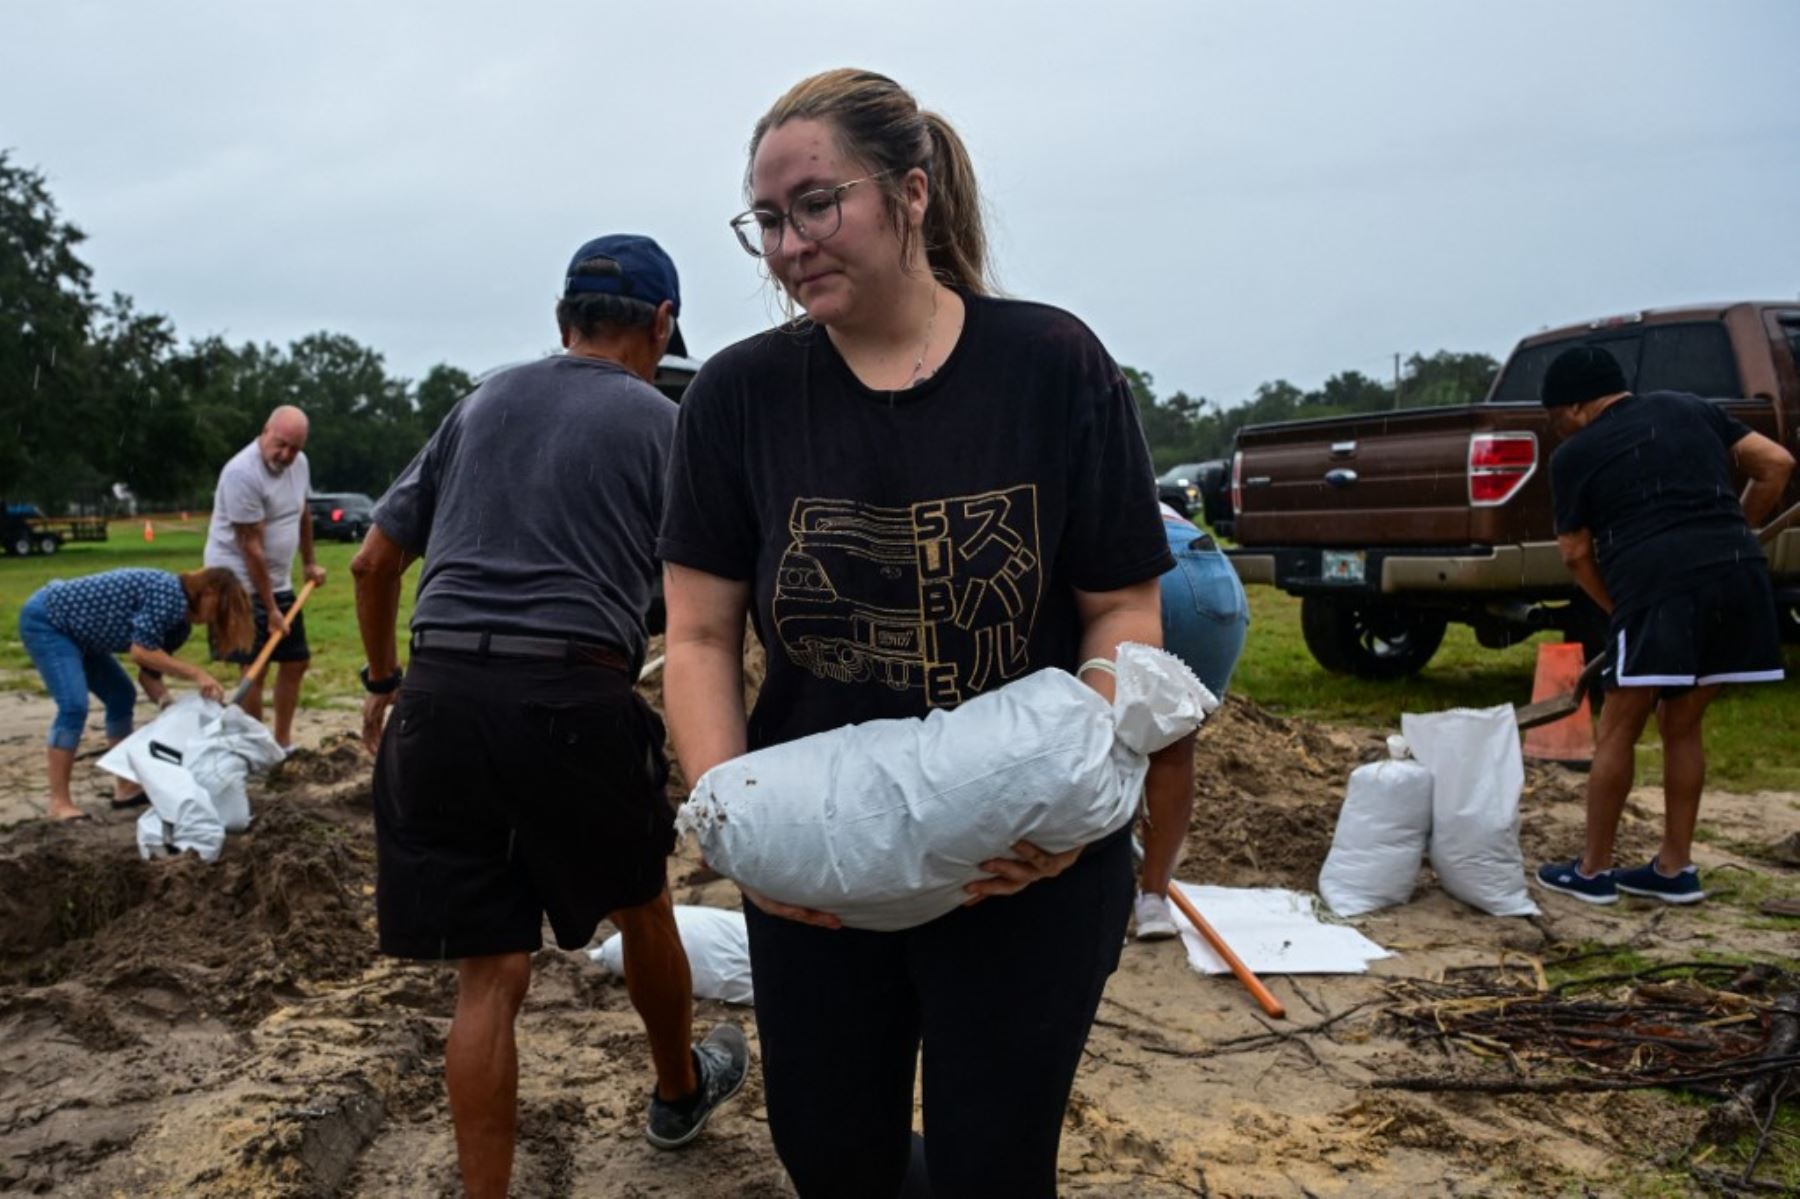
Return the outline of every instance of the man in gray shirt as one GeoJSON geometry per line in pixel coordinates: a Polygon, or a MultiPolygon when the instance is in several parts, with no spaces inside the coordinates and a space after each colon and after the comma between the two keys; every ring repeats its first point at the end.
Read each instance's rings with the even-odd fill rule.
{"type": "Polygon", "coordinates": [[[587,242],[570,261],[556,315],[567,353],[493,375],[457,406],[376,507],[373,527],[351,566],[365,651],[365,741],[375,752],[379,939],[384,954],[459,962],[458,1003],[446,1049],[446,1074],[464,1184],[470,1196],[505,1195],[513,1151],[518,1066],[512,1033],[546,915],[562,949],[581,948],[607,916],[624,933],[628,992],[648,1032],[657,1079],[645,1134],[661,1149],[686,1144],[746,1079],[749,1053],[741,1031],[726,1023],[693,1047],[691,982],[666,883],[666,858],[674,843],[662,721],[633,689],[643,650],[675,406],[648,384],[665,350],[684,353],[675,324],[680,302],[674,265],[650,238],[616,235],[587,242]],[[403,682],[394,632],[403,570],[416,557],[426,557],[412,623],[411,661],[403,682]]]}
{"type": "MultiPolygon", "coordinates": [[[[247,651],[226,653],[213,646],[213,656],[247,669],[272,633],[282,637],[270,659],[276,666],[274,736],[284,748],[291,745],[293,719],[310,656],[302,613],[297,615],[291,629],[283,616],[296,601],[291,572],[296,551],[302,558],[305,579],[323,586],[326,571],[315,562],[310,513],[305,502],[310,488],[309,464],[304,451],[310,425],[303,410],[286,404],[273,410],[258,437],[229,460],[219,476],[203,559],[205,565],[229,568],[251,596],[256,634],[247,651]]],[[[260,720],[262,714],[262,683],[260,678],[241,701],[244,710],[260,720]]]]}

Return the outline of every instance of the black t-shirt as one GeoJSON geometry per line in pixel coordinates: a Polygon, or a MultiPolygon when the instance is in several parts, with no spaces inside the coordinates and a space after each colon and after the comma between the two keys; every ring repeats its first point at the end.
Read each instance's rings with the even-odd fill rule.
{"type": "Polygon", "coordinates": [[[1764,557],[1746,519],[1733,481],[1729,450],[1752,431],[1716,405],[1689,394],[1663,391],[1630,396],[1615,403],[1555,451],[1550,464],[1557,532],[1592,531],[1597,562],[1619,614],[1630,612],[1695,586],[1722,564],[1764,557]]]}
{"type": "Polygon", "coordinates": [[[1089,329],[1067,313],[1046,306],[965,295],[966,321],[958,343],[936,375],[906,392],[876,392],[860,383],[820,328],[787,326],[742,341],[710,359],[683,396],[658,557],[724,578],[751,582],[753,626],[767,653],[768,672],[748,727],[751,749],[870,719],[924,715],[1049,666],[1075,669],[1081,632],[1073,590],[1108,591],[1155,578],[1170,568],[1149,456],[1132,396],[1118,368],[1089,329]]]}

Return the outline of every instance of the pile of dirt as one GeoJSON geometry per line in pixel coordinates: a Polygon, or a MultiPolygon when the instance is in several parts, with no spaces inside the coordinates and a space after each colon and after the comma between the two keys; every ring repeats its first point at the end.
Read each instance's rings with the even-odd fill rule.
{"type": "Polygon", "coordinates": [[[128,822],[97,829],[31,827],[7,844],[0,859],[0,982],[39,986],[70,980],[101,988],[118,988],[125,980],[153,975],[182,981],[182,991],[203,999],[208,1010],[236,1023],[254,1023],[282,997],[299,993],[312,983],[358,973],[373,957],[368,928],[373,912],[373,855],[366,817],[274,792],[259,795],[252,829],[229,837],[219,861],[210,865],[191,855],[150,862],[140,860],[128,822]]]}

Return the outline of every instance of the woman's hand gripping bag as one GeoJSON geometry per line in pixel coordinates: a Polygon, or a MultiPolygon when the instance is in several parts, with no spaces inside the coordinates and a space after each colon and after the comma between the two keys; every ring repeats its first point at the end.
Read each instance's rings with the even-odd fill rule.
{"type": "Polygon", "coordinates": [[[1192,732],[1219,703],[1179,659],[1156,648],[1128,643],[1118,649],[1113,704],[1067,672],[1048,668],[951,709],[916,718],[875,721],[814,735],[723,762],[698,780],[676,823],[696,838],[709,865],[746,887],[776,901],[833,913],[850,927],[887,931],[913,927],[950,912],[966,900],[965,885],[986,876],[979,863],[1011,854],[1021,839],[1055,853],[1093,842],[1129,824],[1139,805],[1150,754],[1192,732]]]}

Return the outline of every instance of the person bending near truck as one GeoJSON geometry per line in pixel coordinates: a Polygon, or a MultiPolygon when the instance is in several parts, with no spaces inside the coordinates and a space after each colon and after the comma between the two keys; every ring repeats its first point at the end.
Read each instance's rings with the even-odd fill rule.
{"type": "Polygon", "coordinates": [[[462,1175],[471,1197],[506,1195],[514,1148],[518,1067],[514,1031],[546,913],[560,948],[580,949],[608,916],[623,934],[628,993],[647,1029],[656,1076],[645,1135],[659,1149],[685,1145],[747,1077],[748,1043],[735,1025],[718,1025],[699,1047],[691,1046],[692,985],[665,878],[674,841],[662,722],[633,688],[647,639],[645,619],[657,570],[654,548],[677,409],[649,383],[665,351],[684,353],[675,325],[680,302],[675,266],[652,239],[620,234],[584,244],[568,267],[556,316],[567,353],[498,373],[458,404],[376,507],[370,532],[351,566],[365,653],[365,743],[378,753],[375,777],[380,950],[395,957],[458,961],[458,1001],[446,1049],[446,1075],[462,1175]],[[417,556],[427,556],[412,623],[410,667],[403,680],[394,635],[403,571],[417,556]]]}
{"type": "MultiPolygon", "coordinates": [[[[170,698],[162,677],[167,672],[193,680],[208,699],[223,700],[223,688],[208,672],[171,656],[188,639],[191,623],[206,623],[214,643],[236,649],[248,644],[252,633],[251,603],[233,574],[219,567],[178,574],[153,569],[123,568],[71,580],[52,580],[30,596],[19,610],[20,638],[58,708],[48,737],[49,819],[59,821],[87,819],[87,814],[72,801],[71,782],[76,751],[87,720],[90,691],[104,702],[106,741],[113,746],[132,732],[135,689],[114,655],[128,653],[139,669],[139,680],[147,695],[161,706],[170,698]]],[[[146,803],[140,786],[118,779],[115,784],[115,810],[146,803]]]]}
{"type": "MultiPolygon", "coordinates": [[[[303,614],[297,614],[290,628],[284,616],[296,600],[290,575],[296,550],[301,555],[305,579],[322,587],[327,574],[315,561],[311,520],[306,501],[310,485],[309,464],[304,452],[309,430],[308,418],[298,407],[284,405],[272,411],[258,437],[229,460],[219,476],[204,554],[205,565],[228,568],[250,593],[255,623],[253,644],[238,651],[214,644],[213,658],[236,663],[245,674],[271,635],[282,636],[270,658],[276,665],[273,734],[283,749],[291,747],[293,721],[304,676],[311,661],[303,614]]],[[[240,702],[246,713],[262,719],[262,680],[259,676],[240,702]]]]}
{"type": "Polygon", "coordinates": [[[1540,397],[1564,440],[1551,458],[1551,482],[1561,556],[1579,585],[1610,618],[1608,684],[1587,791],[1586,847],[1580,857],[1538,869],[1539,884],[1590,903],[1612,904],[1621,892],[1677,903],[1696,903],[1706,896],[1690,853],[1706,770],[1701,721],[1722,684],[1773,682],[1783,678],[1778,617],[1768,566],[1753,528],[1768,516],[1785,489],[1795,459],[1783,448],[1697,396],[1673,392],[1631,394],[1617,361],[1603,348],[1579,345],[1558,355],[1546,372],[1540,397]],[[1633,779],[1635,744],[1654,710],[1663,746],[1665,815],[1662,846],[1647,864],[1619,871],[1613,864],[1615,833],[1633,779]],[[1740,497],[1733,483],[1733,465],[1750,479],[1740,497]]]}

